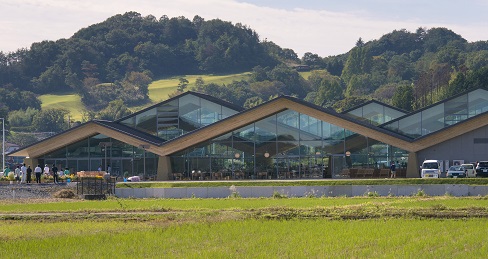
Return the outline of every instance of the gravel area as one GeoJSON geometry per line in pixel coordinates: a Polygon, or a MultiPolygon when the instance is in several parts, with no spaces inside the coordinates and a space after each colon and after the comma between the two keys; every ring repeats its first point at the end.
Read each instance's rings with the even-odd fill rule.
{"type": "Polygon", "coordinates": [[[56,184],[49,183],[49,184],[15,184],[4,184],[3,182],[0,186],[0,200],[19,199],[43,199],[54,198],[53,194],[61,190],[66,189],[70,189],[76,193],[76,184],[71,183],[71,184],[64,183],[56,184]]]}

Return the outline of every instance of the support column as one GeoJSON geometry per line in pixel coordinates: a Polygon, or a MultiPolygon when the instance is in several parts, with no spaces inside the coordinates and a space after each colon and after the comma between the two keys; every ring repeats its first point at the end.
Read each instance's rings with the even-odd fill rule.
{"type": "Polygon", "coordinates": [[[407,167],[406,178],[418,178],[420,177],[419,172],[419,166],[417,157],[417,153],[413,152],[410,152],[408,158],[407,167]]]}
{"type": "Polygon", "coordinates": [[[38,160],[37,158],[24,158],[23,163],[25,163],[27,167],[28,166],[30,165],[32,170],[37,166],[38,160]]]}
{"type": "Polygon", "coordinates": [[[156,180],[159,181],[160,181],[168,180],[173,179],[169,176],[172,175],[172,171],[170,157],[168,156],[159,156],[158,161],[157,176],[156,180]]]}

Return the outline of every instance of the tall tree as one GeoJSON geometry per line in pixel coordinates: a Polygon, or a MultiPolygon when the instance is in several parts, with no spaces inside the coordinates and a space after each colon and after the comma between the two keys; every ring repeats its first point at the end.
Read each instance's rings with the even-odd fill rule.
{"type": "Polygon", "coordinates": [[[406,84],[399,86],[396,90],[394,96],[393,94],[392,102],[393,106],[402,109],[406,111],[412,111],[413,99],[414,98],[413,93],[413,88],[411,85],[406,84]]]}

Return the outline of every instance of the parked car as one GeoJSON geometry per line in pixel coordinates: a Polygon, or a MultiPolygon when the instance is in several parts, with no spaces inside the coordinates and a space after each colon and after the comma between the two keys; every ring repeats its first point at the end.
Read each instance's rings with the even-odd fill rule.
{"type": "Polygon", "coordinates": [[[452,178],[458,178],[458,177],[462,178],[466,177],[466,170],[463,166],[457,165],[456,166],[452,166],[448,169],[447,173],[447,177],[452,178]]]}
{"type": "Polygon", "coordinates": [[[476,177],[476,174],[475,165],[471,163],[467,164],[462,164],[461,166],[465,168],[466,172],[466,177],[476,177]]]}
{"type": "Polygon", "coordinates": [[[440,168],[440,161],[436,160],[425,160],[422,165],[421,168],[421,178],[440,178],[441,173],[440,168]]]}
{"type": "Polygon", "coordinates": [[[484,177],[488,176],[488,161],[481,161],[477,163],[476,170],[476,175],[477,177],[486,176],[484,177]]]}

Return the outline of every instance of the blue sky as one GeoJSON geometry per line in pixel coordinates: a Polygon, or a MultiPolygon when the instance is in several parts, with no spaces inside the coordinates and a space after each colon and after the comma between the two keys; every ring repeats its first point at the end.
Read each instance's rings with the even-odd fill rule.
{"type": "Polygon", "coordinates": [[[285,0],[278,1],[272,0],[242,0],[241,2],[251,3],[260,6],[265,6],[275,8],[280,8],[290,10],[301,8],[315,10],[327,10],[336,12],[355,13],[368,17],[375,18],[381,18],[391,20],[419,20],[430,23],[438,22],[467,24],[480,22],[481,17],[485,19],[488,9],[488,1],[476,0],[455,1],[451,0],[446,0],[442,1],[438,0],[372,0],[346,0],[342,1],[332,0],[303,0],[305,1],[285,0]]]}
{"type": "Polygon", "coordinates": [[[67,0],[0,0],[0,51],[13,51],[22,47],[28,47],[34,42],[71,37],[77,31],[92,24],[101,22],[113,15],[133,11],[138,12],[145,16],[151,14],[158,18],[165,14],[170,17],[183,16],[192,19],[195,14],[207,20],[218,18],[235,23],[242,23],[257,31],[261,38],[274,42],[284,48],[292,48],[301,57],[306,51],[325,56],[341,54],[351,49],[360,36],[366,41],[376,39],[396,29],[406,29],[413,32],[419,27],[446,27],[459,34],[469,41],[488,40],[488,0],[466,0],[462,1],[446,0],[408,0],[370,0],[366,1],[352,0],[348,1],[326,0],[274,0],[171,0],[167,1],[157,0],[85,0],[81,1],[67,0]]]}

